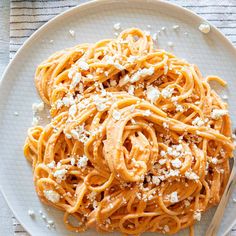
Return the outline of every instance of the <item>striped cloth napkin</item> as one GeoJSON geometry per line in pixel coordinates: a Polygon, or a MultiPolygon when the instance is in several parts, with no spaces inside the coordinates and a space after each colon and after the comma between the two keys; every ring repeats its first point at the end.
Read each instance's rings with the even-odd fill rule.
{"type": "MultiPolygon", "coordinates": [[[[60,13],[86,1],[87,0],[11,0],[10,11],[10,59],[12,59],[14,55],[26,39],[36,30],[50,19],[60,13]]],[[[169,0],[169,2],[175,3],[191,10],[204,17],[216,26],[236,45],[236,0],[190,0],[192,1],[184,0],[169,0]]],[[[17,236],[29,236],[28,235],[23,228],[13,216],[14,235],[17,236]]],[[[236,236],[236,227],[232,230],[229,236],[236,236]]]]}

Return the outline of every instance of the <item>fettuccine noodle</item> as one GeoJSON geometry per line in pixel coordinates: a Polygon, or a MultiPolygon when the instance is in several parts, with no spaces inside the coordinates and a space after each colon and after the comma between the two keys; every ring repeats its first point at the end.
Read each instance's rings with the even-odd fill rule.
{"type": "Polygon", "coordinates": [[[219,203],[229,176],[229,159],[233,154],[234,147],[231,134],[231,124],[227,106],[210,86],[208,81],[214,80],[225,86],[224,80],[215,76],[203,77],[197,67],[163,50],[154,48],[151,36],[136,28],[124,30],[116,39],[103,40],[94,44],[82,44],[56,53],[38,66],[35,77],[35,84],[42,99],[50,108],[51,120],[45,127],[35,126],[29,129],[24,148],[25,157],[32,162],[36,191],[42,201],[65,212],[64,223],[69,230],[80,232],[92,228],[105,232],[119,231],[127,235],[139,235],[145,232],[158,232],[173,234],[189,226],[193,235],[192,225],[201,218],[201,213],[219,203]],[[77,224],[72,224],[71,217],[75,217],[77,224]]]}

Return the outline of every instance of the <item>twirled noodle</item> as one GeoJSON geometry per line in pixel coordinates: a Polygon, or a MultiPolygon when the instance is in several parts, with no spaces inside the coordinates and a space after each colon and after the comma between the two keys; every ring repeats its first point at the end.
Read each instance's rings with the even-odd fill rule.
{"type": "MultiPolygon", "coordinates": [[[[32,161],[36,191],[42,201],[65,212],[64,221],[68,229],[79,232],[91,228],[105,232],[119,231],[128,235],[138,235],[146,231],[172,234],[184,228],[192,226],[196,220],[200,220],[201,213],[218,203],[226,185],[229,174],[229,159],[234,148],[232,140],[229,114],[226,110],[227,106],[211,88],[208,81],[215,80],[223,84],[223,80],[214,76],[203,78],[198,68],[160,49],[154,49],[151,37],[138,29],[129,29],[122,32],[117,39],[104,40],[94,44],[84,44],[55,53],[37,68],[35,79],[36,86],[43,101],[50,106],[51,120],[45,127],[37,126],[29,129],[24,148],[25,157],[32,161]],[[77,219],[77,226],[69,222],[71,215],[77,219]]],[[[189,231],[193,234],[193,228],[189,231]]]]}

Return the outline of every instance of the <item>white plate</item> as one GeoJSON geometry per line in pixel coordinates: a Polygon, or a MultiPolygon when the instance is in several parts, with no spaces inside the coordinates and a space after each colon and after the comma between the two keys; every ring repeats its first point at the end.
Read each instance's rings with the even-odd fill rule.
{"type": "MultiPolygon", "coordinates": [[[[0,177],[0,183],[4,195],[11,209],[27,231],[34,236],[51,235],[76,235],[67,231],[62,222],[62,213],[52,209],[48,212],[46,207],[42,205],[36,195],[33,184],[30,164],[25,160],[22,150],[27,130],[31,125],[32,115],[31,104],[39,100],[33,81],[34,72],[37,65],[55,51],[84,42],[94,42],[109,37],[113,37],[113,23],[120,22],[123,29],[129,27],[139,27],[148,31],[147,24],[151,25],[150,31],[153,33],[165,26],[166,30],[161,32],[159,39],[160,47],[170,50],[167,45],[168,41],[174,42],[173,52],[178,56],[186,59],[190,62],[197,64],[204,75],[213,74],[219,75],[229,83],[228,91],[224,91],[229,97],[230,112],[233,121],[236,117],[236,89],[236,52],[233,45],[213,26],[209,34],[205,35],[198,31],[198,25],[205,20],[187,10],[169,3],[151,0],[136,0],[130,1],[120,0],[118,1],[98,1],[78,6],[58,16],[42,27],[26,42],[9,65],[3,77],[0,93],[0,149],[1,166],[0,177]],[[48,230],[45,223],[40,218],[38,212],[41,208],[47,215],[56,222],[56,230],[48,230]],[[37,217],[33,221],[27,214],[28,209],[33,209],[36,213],[37,217]],[[71,28],[77,33],[74,38],[68,33],[71,28]],[[180,25],[179,31],[173,30],[172,25],[180,25]],[[15,111],[19,112],[19,116],[14,116],[15,111]],[[55,43],[48,43],[53,39],[55,43]]],[[[230,199],[225,216],[222,222],[219,235],[223,235],[233,226],[235,219],[236,205],[230,199]]],[[[196,235],[202,235],[212,217],[213,211],[209,211],[203,215],[202,221],[196,225],[196,235]]],[[[98,235],[94,230],[82,235],[98,235]]],[[[180,235],[189,235],[187,230],[180,235]]]]}

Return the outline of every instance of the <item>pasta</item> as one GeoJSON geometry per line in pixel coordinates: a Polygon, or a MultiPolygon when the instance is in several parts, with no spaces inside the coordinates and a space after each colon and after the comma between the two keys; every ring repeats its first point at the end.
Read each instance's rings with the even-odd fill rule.
{"type": "Polygon", "coordinates": [[[203,77],[196,65],[191,64],[161,49],[155,49],[151,37],[139,29],[133,28],[121,32],[118,38],[103,40],[94,44],[81,44],[54,54],[38,66],[35,76],[35,84],[42,99],[50,108],[51,121],[44,127],[36,126],[29,128],[24,147],[24,154],[32,163],[35,187],[38,195],[43,202],[64,211],[64,223],[69,230],[80,232],[92,228],[104,232],[118,231],[127,235],[139,235],[145,232],[158,232],[172,234],[190,226],[190,234],[194,235],[193,224],[201,218],[201,213],[218,204],[225,188],[230,173],[229,159],[233,154],[234,147],[231,132],[231,124],[227,106],[210,86],[209,81],[214,80],[225,86],[224,80],[214,76],[203,77]],[[71,218],[76,218],[76,224],[72,224],[71,218]]]}

